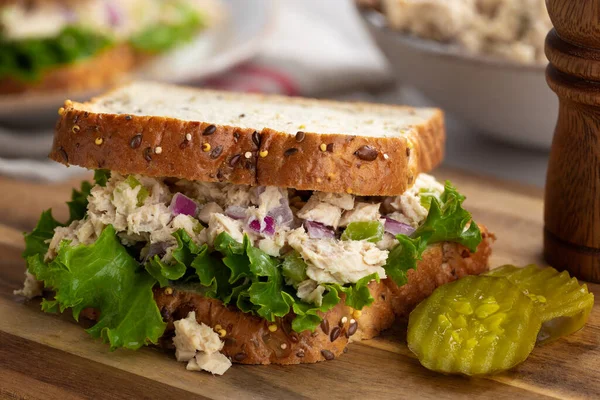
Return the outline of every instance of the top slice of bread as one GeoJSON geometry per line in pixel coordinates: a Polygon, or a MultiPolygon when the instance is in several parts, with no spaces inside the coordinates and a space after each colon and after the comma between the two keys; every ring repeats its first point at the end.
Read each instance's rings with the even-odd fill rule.
{"type": "Polygon", "coordinates": [[[340,102],[267,95],[247,94],[195,89],[140,81],[115,90],[84,104],[67,101],[61,110],[50,158],[59,162],[93,169],[104,168],[127,174],[135,173],[150,176],[175,177],[193,180],[255,185],[288,187],[299,189],[383,196],[400,194],[410,187],[418,173],[429,171],[442,160],[445,137],[443,114],[438,109],[340,102]]]}

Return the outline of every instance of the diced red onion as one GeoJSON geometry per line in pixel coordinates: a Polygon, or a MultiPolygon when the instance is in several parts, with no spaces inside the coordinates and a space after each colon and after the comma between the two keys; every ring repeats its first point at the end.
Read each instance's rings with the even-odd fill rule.
{"type": "Polygon", "coordinates": [[[266,216],[262,223],[257,219],[253,219],[249,221],[248,225],[250,229],[258,233],[262,233],[266,235],[270,236],[274,235],[275,231],[275,221],[271,216],[266,216]]]}
{"type": "Polygon", "coordinates": [[[261,224],[259,220],[257,219],[251,219],[248,224],[249,228],[258,233],[262,232],[261,231],[261,224]]]}
{"type": "Polygon", "coordinates": [[[402,234],[407,235],[411,235],[416,229],[411,226],[388,217],[385,217],[385,224],[384,226],[385,232],[395,235],[402,234]]]}
{"type": "Polygon", "coordinates": [[[262,232],[270,236],[274,235],[275,233],[275,221],[272,217],[268,216],[267,215],[264,219],[265,226],[262,232]]]}
{"type": "Polygon", "coordinates": [[[283,226],[287,226],[291,224],[294,220],[294,216],[292,211],[289,205],[289,201],[287,197],[283,197],[280,201],[281,205],[272,209],[268,211],[268,215],[273,218],[277,225],[283,226]]]}
{"type": "Polygon", "coordinates": [[[193,200],[186,196],[181,193],[176,193],[173,197],[170,205],[171,213],[175,216],[181,214],[192,216],[196,216],[198,210],[198,206],[193,200]]]}
{"type": "Polygon", "coordinates": [[[330,227],[315,221],[308,221],[308,220],[304,222],[304,226],[310,238],[316,239],[327,238],[335,238],[335,232],[332,227],[330,227]]]}
{"type": "Polygon", "coordinates": [[[237,220],[242,220],[246,218],[246,208],[239,206],[230,206],[225,210],[225,214],[231,218],[237,220]]]}

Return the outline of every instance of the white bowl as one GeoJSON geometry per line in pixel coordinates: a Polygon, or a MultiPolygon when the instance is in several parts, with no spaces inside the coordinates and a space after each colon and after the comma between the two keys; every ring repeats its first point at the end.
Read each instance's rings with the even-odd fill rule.
{"type": "Polygon", "coordinates": [[[386,28],[384,15],[376,11],[362,10],[360,14],[366,26],[379,46],[390,62],[395,74],[402,84],[415,87],[440,107],[458,117],[481,133],[516,144],[542,149],[550,149],[558,113],[558,99],[545,83],[545,65],[526,65],[469,54],[454,46],[413,37],[386,28]]]}

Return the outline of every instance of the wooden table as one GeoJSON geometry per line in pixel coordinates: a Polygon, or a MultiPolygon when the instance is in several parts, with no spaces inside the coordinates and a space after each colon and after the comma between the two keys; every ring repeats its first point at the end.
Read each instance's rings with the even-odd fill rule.
{"type": "MultiPolygon", "coordinates": [[[[149,347],[136,352],[121,350],[109,353],[107,346],[90,338],[70,317],[45,314],[39,310],[39,301],[27,302],[11,293],[21,285],[25,266],[19,255],[23,248],[21,232],[32,228],[43,209],[53,207],[57,218],[66,219],[67,211],[64,203],[75,183],[46,185],[20,182],[0,178],[0,336],[0,398],[33,398],[56,399],[82,398],[188,398],[192,397],[221,399],[244,398],[325,398],[329,399],[414,398],[435,399],[456,397],[507,399],[546,398],[600,398],[600,306],[595,307],[587,327],[579,332],[549,345],[536,348],[528,360],[513,370],[500,375],[480,379],[446,376],[430,372],[421,366],[405,345],[405,326],[400,324],[377,339],[349,345],[349,352],[335,361],[309,365],[287,366],[234,366],[222,377],[196,372],[186,372],[184,364],[175,362],[173,355],[149,347]]],[[[469,176],[457,171],[439,170],[436,175],[441,178],[450,178],[469,199],[466,203],[477,221],[486,225],[498,235],[491,265],[541,263],[542,239],[542,190],[521,187],[482,177],[469,176]]],[[[589,285],[595,295],[600,297],[600,285],[589,285]]]]}

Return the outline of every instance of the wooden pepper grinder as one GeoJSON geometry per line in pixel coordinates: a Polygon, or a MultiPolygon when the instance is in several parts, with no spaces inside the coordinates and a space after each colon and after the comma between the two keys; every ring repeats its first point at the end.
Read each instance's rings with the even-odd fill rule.
{"type": "Polygon", "coordinates": [[[550,62],[546,73],[548,85],[558,96],[560,103],[559,115],[552,145],[547,176],[545,198],[544,255],[548,263],[558,269],[567,270],[573,275],[586,281],[600,282],[600,0],[545,0],[554,26],[546,40],[546,53],[550,62]]]}

